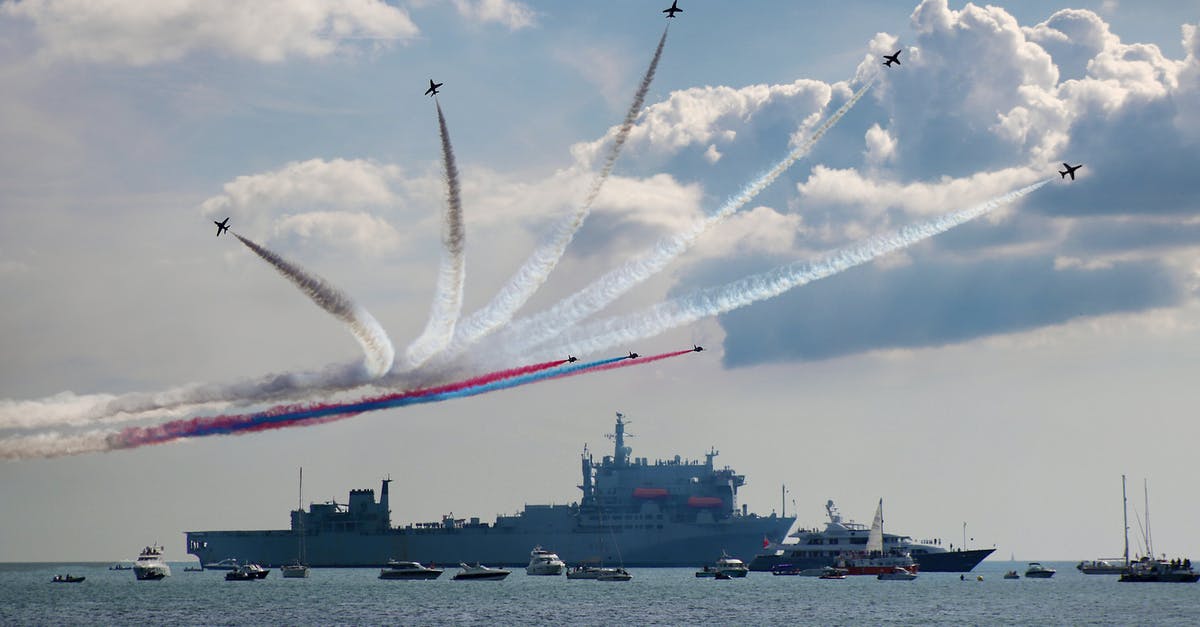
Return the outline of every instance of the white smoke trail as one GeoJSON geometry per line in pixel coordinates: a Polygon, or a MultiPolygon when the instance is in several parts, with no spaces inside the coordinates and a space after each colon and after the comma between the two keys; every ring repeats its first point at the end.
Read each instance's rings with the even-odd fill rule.
{"type": "Polygon", "coordinates": [[[661,271],[672,261],[693,246],[700,236],[738,211],[776,180],[797,161],[809,153],[816,144],[862,97],[873,84],[877,76],[872,76],[832,115],[802,144],[791,151],[771,169],[749,183],[727,201],[715,212],[698,221],[686,230],[660,240],[652,250],[607,273],[586,287],[556,304],[550,309],[525,319],[516,321],[505,330],[501,342],[515,349],[544,342],[556,336],[579,321],[599,311],[634,287],[661,271]]]}
{"type": "Polygon", "coordinates": [[[352,334],[360,344],[365,354],[364,366],[368,375],[378,377],[390,371],[394,358],[394,348],[389,338],[376,319],[368,312],[352,300],[349,296],[320,277],[310,273],[273,252],[234,232],[235,237],[259,256],[273,266],[276,270],[300,289],[316,304],[347,324],[352,334]]]}
{"type": "Polygon", "coordinates": [[[1045,179],[968,209],[948,214],[927,222],[911,225],[890,233],[871,237],[857,244],[834,252],[815,262],[795,262],[718,287],[705,289],[661,303],[636,314],[609,318],[571,331],[566,339],[545,354],[566,352],[584,354],[616,346],[626,346],[636,340],[654,336],[666,331],[704,318],[718,315],[783,293],[796,287],[837,274],[850,268],[867,263],[881,256],[907,247],[977,218],[1029,194],[1052,180],[1045,179]]]}
{"type": "Polygon", "coordinates": [[[56,432],[50,432],[26,436],[19,436],[0,439],[0,459],[18,460],[27,459],[47,458],[111,450],[107,436],[115,435],[117,431],[92,431],[79,434],[64,434],[56,432]]]}
{"type": "Polygon", "coordinates": [[[465,279],[465,233],[457,168],[444,116],[438,103],[437,109],[447,188],[447,210],[445,216],[443,235],[444,250],[430,316],[422,334],[412,342],[406,351],[405,371],[417,368],[435,354],[443,350],[452,339],[462,308],[465,279]]]}
{"type": "Polygon", "coordinates": [[[510,320],[516,313],[546,281],[589,214],[595,200],[610,174],[642,107],[662,55],[668,30],[664,29],[649,66],[637,90],[623,122],[616,133],[602,168],[581,205],[574,213],[556,225],[549,240],[536,249],[488,305],[464,319],[444,355],[449,358],[459,354],[468,347],[510,320]]]}

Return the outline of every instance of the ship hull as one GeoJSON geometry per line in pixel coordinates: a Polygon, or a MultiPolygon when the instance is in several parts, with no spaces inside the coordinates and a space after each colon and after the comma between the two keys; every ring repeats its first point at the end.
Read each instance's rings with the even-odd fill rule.
{"type": "MultiPolygon", "coordinates": [[[[591,528],[555,524],[541,529],[484,526],[473,528],[397,528],[379,533],[330,533],[310,534],[305,537],[307,563],[313,567],[382,567],[391,559],[443,564],[480,563],[509,566],[526,566],[530,549],[538,544],[557,553],[565,562],[617,564],[633,567],[696,566],[725,551],[734,556],[749,556],[759,549],[764,537],[782,537],[795,518],[747,516],[709,524],[664,524],[661,529],[591,528]]],[[[205,562],[232,557],[268,566],[279,566],[295,559],[297,536],[289,530],[271,531],[202,531],[186,533],[189,552],[205,562]]]]}
{"type": "MultiPolygon", "coordinates": [[[[996,549],[984,549],[933,553],[913,554],[913,559],[918,565],[921,572],[970,572],[996,549]]],[[[836,557],[820,558],[801,558],[783,555],[758,555],[750,562],[750,571],[769,572],[774,566],[790,565],[797,570],[835,566],[836,557]]]]}

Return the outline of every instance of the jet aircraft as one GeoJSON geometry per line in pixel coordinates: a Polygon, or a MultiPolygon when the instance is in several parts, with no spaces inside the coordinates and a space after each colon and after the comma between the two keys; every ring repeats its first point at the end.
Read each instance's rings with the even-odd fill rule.
{"type": "Polygon", "coordinates": [[[693,344],[693,352],[700,352],[704,350],[704,347],[693,344]]]}
{"type": "Polygon", "coordinates": [[[435,83],[431,78],[429,82],[429,87],[424,93],[431,96],[438,94],[438,88],[442,86],[445,83],[435,83]]]}
{"type": "Polygon", "coordinates": [[[639,354],[635,352],[630,351],[628,357],[630,359],[635,359],[639,357],[639,354]]]}
{"type": "Polygon", "coordinates": [[[901,65],[899,57],[903,49],[895,51],[897,52],[892,55],[883,55],[884,61],[883,65],[890,67],[894,63],[897,65],[901,65]]]}
{"type": "Polygon", "coordinates": [[[214,220],[214,223],[217,227],[217,235],[218,237],[223,233],[228,231],[229,227],[229,222],[230,218],[228,217],[222,221],[218,222],[214,220]]]}
{"type": "Polygon", "coordinates": [[[663,13],[667,13],[667,18],[674,18],[677,16],[675,14],[679,12],[683,12],[683,10],[677,7],[677,0],[673,0],[671,7],[662,11],[663,13]]]}
{"type": "Polygon", "coordinates": [[[1081,164],[1076,166],[1072,166],[1064,162],[1063,166],[1067,169],[1058,171],[1064,180],[1070,174],[1071,179],[1075,181],[1075,171],[1083,166],[1081,164]]]}
{"type": "Polygon", "coordinates": [[[568,355],[567,362],[569,363],[573,363],[577,361],[577,358],[572,355],[568,355]]]}

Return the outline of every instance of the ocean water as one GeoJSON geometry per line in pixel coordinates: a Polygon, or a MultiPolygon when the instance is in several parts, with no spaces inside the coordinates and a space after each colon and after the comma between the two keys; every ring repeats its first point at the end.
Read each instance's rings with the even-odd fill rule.
{"type": "Polygon", "coordinates": [[[313,569],[308,579],[282,579],[276,569],[261,582],[225,582],[223,571],[184,572],[185,563],[172,563],[173,576],[161,581],[136,582],[131,571],[108,571],[108,564],[0,564],[0,625],[120,624],[285,625],[333,624],[474,625],[689,625],[874,624],[1031,625],[1137,624],[1142,625],[1200,625],[1200,584],[1120,584],[1115,576],[1083,576],[1068,562],[1045,563],[1059,570],[1051,580],[1003,580],[1002,573],[1011,568],[1023,573],[1025,563],[984,562],[962,582],[958,574],[926,573],[913,582],[887,582],[864,576],[833,580],[752,573],[746,578],[723,581],[694,578],[694,569],[629,569],[635,578],[629,582],[570,581],[563,577],[529,577],[518,567],[504,582],[452,581],[453,568],[434,581],[382,581],[376,569],[313,569]],[[51,584],[53,575],[69,573],[88,577],[79,584],[51,584]]]}

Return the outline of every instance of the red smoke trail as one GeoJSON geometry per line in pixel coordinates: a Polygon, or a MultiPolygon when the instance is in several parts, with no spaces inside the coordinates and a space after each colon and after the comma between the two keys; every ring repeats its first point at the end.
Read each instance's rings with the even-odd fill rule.
{"type": "MultiPolygon", "coordinates": [[[[314,412],[336,407],[346,403],[318,403],[309,405],[301,404],[283,405],[250,414],[235,414],[177,420],[149,427],[130,427],[122,430],[110,440],[114,448],[132,448],[150,444],[158,444],[190,436],[226,432],[255,432],[291,426],[298,423],[311,424],[321,424],[355,416],[363,412],[355,411],[316,418],[302,418],[270,422],[260,422],[265,418],[294,413],[314,412]]],[[[429,388],[421,388],[400,393],[367,398],[353,404],[369,404],[452,392],[489,384],[506,379],[530,374],[560,366],[568,361],[560,359],[487,373],[461,381],[429,388]]]]}

